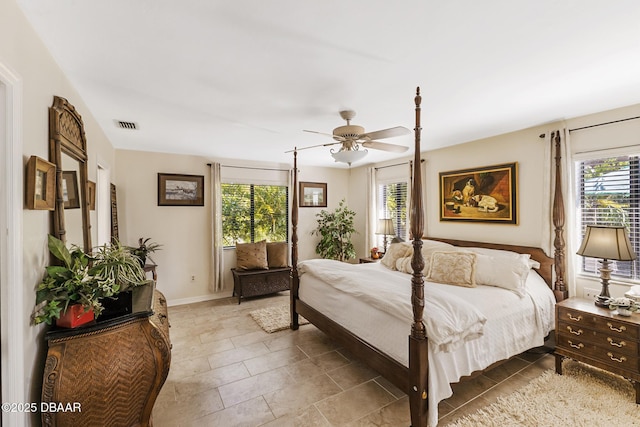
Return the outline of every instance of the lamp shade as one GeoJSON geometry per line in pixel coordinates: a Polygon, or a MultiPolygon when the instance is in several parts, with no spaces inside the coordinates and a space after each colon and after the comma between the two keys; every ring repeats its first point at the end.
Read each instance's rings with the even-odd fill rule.
{"type": "Polygon", "coordinates": [[[393,235],[395,234],[394,227],[392,219],[387,218],[385,219],[379,219],[377,223],[377,226],[375,234],[382,235],[393,235]]]}
{"type": "Polygon", "coordinates": [[[629,261],[636,259],[636,255],[632,247],[624,227],[620,227],[588,225],[585,234],[584,238],[577,254],[586,257],[599,258],[611,260],[629,261]]]}
{"type": "Polygon", "coordinates": [[[332,152],[331,154],[333,158],[334,158],[336,162],[348,163],[349,165],[353,162],[360,160],[366,156],[368,151],[366,150],[340,150],[342,151],[332,152]]]}

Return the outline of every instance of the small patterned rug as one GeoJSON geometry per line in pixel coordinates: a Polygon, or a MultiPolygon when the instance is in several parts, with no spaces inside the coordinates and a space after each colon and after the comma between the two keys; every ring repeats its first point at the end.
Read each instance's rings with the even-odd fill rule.
{"type": "MultiPolygon", "coordinates": [[[[285,305],[276,306],[255,310],[249,313],[251,316],[262,329],[268,333],[272,333],[290,328],[290,308],[289,304],[283,304],[285,305]]],[[[310,323],[306,319],[299,315],[299,325],[302,325],[310,323]]]]}

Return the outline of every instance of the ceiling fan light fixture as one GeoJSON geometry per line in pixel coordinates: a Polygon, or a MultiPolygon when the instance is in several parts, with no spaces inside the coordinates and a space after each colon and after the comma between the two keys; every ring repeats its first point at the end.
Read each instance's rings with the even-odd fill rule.
{"type": "Polygon", "coordinates": [[[362,150],[342,150],[335,152],[331,152],[332,157],[334,158],[336,162],[346,163],[350,166],[354,162],[358,161],[362,159],[367,155],[368,151],[366,149],[362,150]]]}

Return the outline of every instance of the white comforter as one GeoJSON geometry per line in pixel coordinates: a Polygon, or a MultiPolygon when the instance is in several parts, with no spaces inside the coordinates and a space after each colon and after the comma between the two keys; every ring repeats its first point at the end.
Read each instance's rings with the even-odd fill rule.
{"type": "MultiPolygon", "coordinates": [[[[354,269],[353,265],[333,260],[314,259],[301,262],[298,267],[300,274],[309,274],[321,279],[338,290],[356,296],[377,308],[411,324],[413,317],[411,302],[411,286],[395,286],[398,280],[397,273],[380,269],[354,269]]],[[[482,336],[484,323],[488,320],[477,308],[449,292],[439,287],[425,285],[425,306],[423,319],[432,350],[448,352],[455,350],[468,341],[482,336]]]]}

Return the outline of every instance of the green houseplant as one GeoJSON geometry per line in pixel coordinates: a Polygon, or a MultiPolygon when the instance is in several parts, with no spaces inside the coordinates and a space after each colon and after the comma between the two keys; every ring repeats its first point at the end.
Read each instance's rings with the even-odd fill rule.
{"type": "Polygon", "coordinates": [[[60,261],[60,265],[46,266],[44,279],[36,288],[36,304],[32,316],[34,324],[45,323],[51,325],[74,304],[80,304],[85,312],[92,310],[97,318],[104,310],[103,303],[107,298],[116,299],[121,291],[150,282],[146,278],[137,258],[120,245],[115,244],[98,248],[96,255],[87,254],[75,245],[68,249],[62,241],[53,236],[48,235],[48,247],[52,255],[60,261]]]}
{"type": "Polygon", "coordinates": [[[334,212],[323,210],[316,215],[318,223],[317,228],[311,232],[321,238],[316,247],[316,253],[320,255],[324,258],[334,259],[344,261],[354,258],[356,255],[355,249],[351,239],[352,234],[356,232],[354,225],[355,212],[348,208],[343,198],[334,212]]]}
{"type": "Polygon", "coordinates": [[[142,266],[144,266],[148,257],[154,263],[156,262],[148,254],[153,253],[161,248],[162,245],[151,241],[151,238],[147,238],[141,237],[138,241],[138,246],[134,247],[130,246],[126,248],[133,254],[139,258],[142,266]]]}

